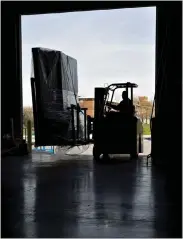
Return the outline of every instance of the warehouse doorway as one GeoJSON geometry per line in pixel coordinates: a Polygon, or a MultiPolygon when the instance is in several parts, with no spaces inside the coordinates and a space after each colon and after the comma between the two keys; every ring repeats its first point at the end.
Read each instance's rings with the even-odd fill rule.
{"type": "MultiPolygon", "coordinates": [[[[81,12],[53,14],[26,16],[22,16],[22,44],[23,48],[22,52],[23,66],[23,88],[24,110],[26,107],[31,111],[32,104],[30,83],[31,65],[31,47],[44,47],[62,51],[76,58],[78,63],[79,95],[83,98],[94,98],[94,86],[104,86],[106,82],[109,84],[114,82],[125,81],[135,81],[139,86],[139,90],[136,95],[137,98],[141,97],[141,109],[138,113],[144,122],[144,134],[148,136],[146,143],[150,146],[150,120],[155,88],[155,37],[156,7],[144,7],[146,8],[123,9],[99,11],[81,12]],[[148,98],[146,103],[142,99],[144,96],[148,98]],[[80,34],[78,34],[78,26],[80,26],[80,34]],[[62,37],[60,37],[56,34],[61,33],[62,37]]],[[[147,149],[149,154],[150,148],[147,149]]]]}

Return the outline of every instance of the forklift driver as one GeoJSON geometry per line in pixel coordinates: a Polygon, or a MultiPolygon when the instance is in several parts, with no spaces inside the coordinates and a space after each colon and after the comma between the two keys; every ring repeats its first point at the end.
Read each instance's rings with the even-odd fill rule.
{"type": "Polygon", "coordinates": [[[113,105],[109,103],[107,103],[107,105],[115,110],[119,111],[119,112],[124,114],[127,115],[133,115],[134,113],[134,106],[132,105],[132,101],[128,98],[127,91],[123,91],[122,95],[122,99],[124,99],[117,105],[113,105]]]}

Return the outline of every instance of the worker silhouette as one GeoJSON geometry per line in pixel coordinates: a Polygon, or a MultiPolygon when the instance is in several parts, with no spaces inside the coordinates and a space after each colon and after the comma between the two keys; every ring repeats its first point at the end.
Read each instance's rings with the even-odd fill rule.
{"type": "Polygon", "coordinates": [[[122,94],[122,98],[123,100],[117,105],[107,104],[107,105],[115,110],[116,110],[125,115],[133,115],[134,113],[134,105],[133,107],[132,102],[128,97],[127,91],[123,91],[122,94]]]}

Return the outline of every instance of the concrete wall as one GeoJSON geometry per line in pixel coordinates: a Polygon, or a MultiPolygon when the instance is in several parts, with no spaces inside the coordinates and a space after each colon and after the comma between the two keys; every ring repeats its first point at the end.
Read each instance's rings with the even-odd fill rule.
{"type": "Polygon", "coordinates": [[[1,138],[4,133],[8,133],[11,131],[10,126],[10,119],[13,118],[14,122],[15,137],[22,137],[22,124],[23,114],[22,91],[22,87],[21,52],[21,19],[20,15],[15,13],[12,9],[6,9],[2,3],[2,12],[1,10],[2,18],[1,27],[2,35],[2,39],[1,37],[2,42],[1,55],[2,59],[1,76],[1,100],[2,98],[1,105],[2,116],[1,127],[1,138]]]}
{"type": "Polygon", "coordinates": [[[172,165],[172,160],[176,161],[175,165],[180,164],[182,160],[181,155],[181,132],[182,116],[181,112],[182,106],[182,2],[166,2],[166,4],[162,3],[157,9],[156,46],[156,106],[157,130],[157,135],[156,139],[159,143],[160,147],[158,154],[159,155],[158,160],[162,161],[167,165],[172,165]],[[164,138],[164,142],[161,141],[162,137],[164,138]]]}

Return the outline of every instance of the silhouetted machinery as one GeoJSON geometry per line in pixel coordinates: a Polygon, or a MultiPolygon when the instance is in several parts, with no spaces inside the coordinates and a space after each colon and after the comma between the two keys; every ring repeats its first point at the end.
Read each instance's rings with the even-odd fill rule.
{"type": "Polygon", "coordinates": [[[127,97],[129,96],[129,89],[131,93],[131,104],[133,107],[133,88],[139,87],[137,85],[129,82],[126,83],[112,84],[105,88],[95,88],[95,111],[93,125],[93,141],[94,139],[93,155],[95,160],[99,160],[101,155],[107,158],[109,154],[130,154],[132,158],[137,158],[139,153],[142,153],[143,149],[143,130],[141,121],[133,114],[127,114],[120,112],[116,112],[112,111],[109,105],[113,105],[113,100],[116,89],[126,89],[127,97]]]}
{"type": "Polygon", "coordinates": [[[125,88],[127,92],[131,89],[131,102],[133,105],[133,88],[137,87],[137,84],[127,83],[113,84],[105,88],[95,88],[95,114],[94,119],[86,115],[86,108],[80,109],[78,102],[78,88],[77,65],[77,61],[73,58],[64,54],[63,52],[50,49],[38,48],[32,48],[32,63],[33,74],[31,77],[31,82],[33,106],[35,135],[35,146],[59,146],[68,145],[72,146],[79,145],[83,145],[94,141],[93,154],[95,159],[99,159],[101,154],[105,155],[112,154],[129,154],[133,157],[137,157],[138,153],[142,151],[142,125],[139,119],[133,115],[126,115],[121,112],[115,112],[111,111],[108,105],[112,106],[114,94],[116,90],[125,88]]]}

